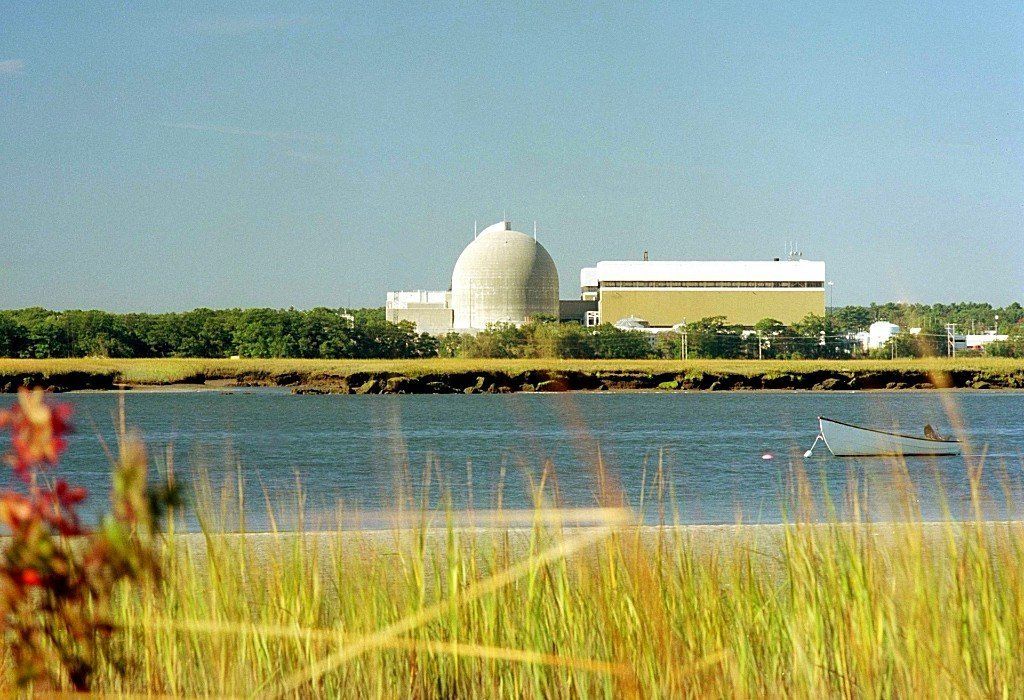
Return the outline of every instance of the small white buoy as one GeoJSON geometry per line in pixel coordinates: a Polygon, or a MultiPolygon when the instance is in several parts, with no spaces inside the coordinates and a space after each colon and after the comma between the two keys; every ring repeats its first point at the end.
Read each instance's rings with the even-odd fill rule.
{"type": "Polygon", "coordinates": [[[771,460],[774,458],[772,454],[768,453],[766,453],[762,455],[762,459],[765,460],[771,460]]]}

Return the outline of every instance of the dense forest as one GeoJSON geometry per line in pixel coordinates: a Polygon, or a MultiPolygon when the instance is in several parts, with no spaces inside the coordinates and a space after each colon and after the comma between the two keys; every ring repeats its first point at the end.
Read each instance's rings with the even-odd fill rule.
{"type": "Polygon", "coordinates": [[[100,356],[113,357],[219,357],[368,358],[426,357],[436,355],[437,339],[415,333],[411,324],[395,324],[385,321],[383,309],[358,309],[354,310],[318,308],[306,311],[267,309],[194,310],[189,312],[152,314],[144,313],[114,314],[96,310],[56,312],[38,308],[0,312],[0,356],[34,358],[100,356]]]}
{"type": "MultiPolygon", "coordinates": [[[[625,331],[608,324],[592,329],[542,318],[521,327],[500,324],[475,335],[453,333],[440,338],[417,334],[411,324],[386,322],[383,309],[200,309],[177,313],[139,313],[117,314],[94,310],[52,311],[40,308],[0,311],[0,356],[24,358],[82,357],[272,357],[319,358],[524,357],[607,358],[681,357],[684,334],[672,332],[652,336],[641,331],[625,331]]],[[[905,331],[916,326],[925,330],[916,337],[903,332],[875,354],[882,357],[944,354],[944,323],[956,323],[960,332],[998,327],[1012,339],[988,347],[986,353],[1024,357],[1024,307],[1017,303],[999,309],[987,304],[963,303],[946,305],[894,304],[838,307],[823,317],[812,315],[789,327],[769,318],[758,323],[754,332],[727,325],[721,317],[703,319],[686,325],[685,344],[688,358],[817,358],[858,356],[861,348],[847,336],[879,320],[893,321],[905,331]]]]}

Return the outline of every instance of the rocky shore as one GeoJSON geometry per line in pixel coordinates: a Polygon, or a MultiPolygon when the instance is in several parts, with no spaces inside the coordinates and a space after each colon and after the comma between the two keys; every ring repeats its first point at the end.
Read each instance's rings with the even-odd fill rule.
{"type": "Polygon", "coordinates": [[[342,377],[325,377],[295,386],[296,393],[385,394],[455,394],[586,391],[647,390],[672,391],[801,390],[832,391],[955,388],[994,389],[1024,388],[1024,373],[998,374],[972,370],[963,370],[938,374],[921,371],[837,371],[821,370],[803,373],[768,374],[718,373],[661,373],[598,371],[591,372],[535,370],[515,373],[491,372],[464,372],[429,374],[413,377],[385,372],[357,373],[342,377]]]}
{"type": "Polygon", "coordinates": [[[191,371],[174,377],[136,380],[113,368],[106,370],[13,371],[0,375],[0,392],[12,393],[20,386],[41,386],[53,391],[134,389],[160,387],[223,389],[239,387],[286,387],[299,394],[462,394],[585,391],[721,391],[800,390],[827,391],[928,389],[941,388],[983,389],[1024,389],[1024,366],[1018,364],[1001,367],[962,367],[946,369],[923,367],[852,367],[840,364],[833,368],[785,369],[757,367],[737,363],[726,369],[680,368],[675,371],[631,368],[548,368],[522,369],[448,368],[415,372],[387,366],[375,370],[315,367],[283,370],[257,368],[251,365],[235,367],[219,364],[212,369],[191,371]]]}

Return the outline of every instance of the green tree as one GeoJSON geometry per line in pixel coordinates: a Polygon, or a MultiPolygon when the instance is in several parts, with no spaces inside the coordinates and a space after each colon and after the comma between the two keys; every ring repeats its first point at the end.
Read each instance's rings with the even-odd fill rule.
{"type": "Polygon", "coordinates": [[[0,312],[0,357],[22,357],[28,346],[28,329],[10,312],[0,312]]]}
{"type": "Polygon", "coordinates": [[[474,337],[468,353],[468,357],[493,358],[515,358],[522,357],[526,346],[526,336],[523,330],[513,324],[504,323],[489,324],[486,329],[478,333],[474,337]]]}
{"type": "Polygon", "coordinates": [[[653,339],[650,335],[642,331],[632,330],[621,330],[608,322],[597,327],[593,332],[594,354],[596,358],[605,359],[640,359],[650,357],[654,354],[653,339]]]}
{"type": "Polygon", "coordinates": [[[470,355],[474,342],[473,336],[469,334],[453,332],[450,332],[438,339],[438,355],[442,357],[454,358],[455,357],[466,357],[470,355]]]}
{"type": "Polygon", "coordinates": [[[869,354],[872,358],[880,359],[901,358],[918,357],[919,347],[915,337],[906,332],[901,332],[891,337],[881,347],[871,350],[869,354]]]}
{"type": "Polygon", "coordinates": [[[17,320],[25,327],[27,336],[23,353],[23,357],[36,358],[70,357],[72,353],[69,330],[59,313],[36,307],[11,312],[17,320]]]}
{"type": "Polygon", "coordinates": [[[76,311],[64,311],[59,317],[69,340],[69,355],[76,357],[90,356],[105,357],[136,357],[145,347],[134,334],[123,316],[96,310],[76,311]]]}
{"type": "Polygon", "coordinates": [[[790,344],[788,336],[792,336],[792,330],[788,328],[779,320],[772,318],[763,318],[754,325],[754,333],[744,338],[743,353],[746,357],[762,359],[775,359],[788,357],[790,344]]]}
{"type": "Polygon", "coordinates": [[[782,322],[772,318],[763,318],[754,325],[754,330],[759,332],[766,336],[773,335],[781,335],[787,332],[787,328],[782,322]]]}
{"type": "Polygon", "coordinates": [[[995,341],[984,347],[986,354],[997,357],[1003,357],[1024,358],[1024,325],[1019,324],[1007,330],[1007,340],[1003,341],[995,341]]]}
{"type": "Polygon", "coordinates": [[[656,357],[664,359],[681,359],[681,351],[682,337],[680,333],[665,331],[657,334],[654,339],[653,352],[656,357]]]}
{"type": "Polygon", "coordinates": [[[743,350],[739,330],[735,327],[727,325],[724,315],[704,318],[686,325],[688,349],[688,356],[699,358],[721,358],[728,359],[740,357],[743,350]]]}
{"type": "Polygon", "coordinates": [[[233,334],[233,344],[238,354],[244,357],[265,358],[297,357],[297,344],[291,332],[291,320],[289,310],[251,309],[242,312],[233,334]]]}
{"type": "Polygon", "coordinates": [[[575,322],[561,324],[556,325],[557,332],[555,340],[555,357],[573,359],[590,359],[596,356],[594,333],[575,322]]]}

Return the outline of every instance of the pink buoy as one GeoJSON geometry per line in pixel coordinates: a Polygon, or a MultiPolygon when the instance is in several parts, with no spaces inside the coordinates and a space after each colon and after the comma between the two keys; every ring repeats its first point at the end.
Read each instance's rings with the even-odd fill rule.
{"type": "Polygon", "coordinates": [[[768,453],[766,453],[762,455],[762,459],[765,460],[771,460],[774,458],[772,454],[768,453]]]}

